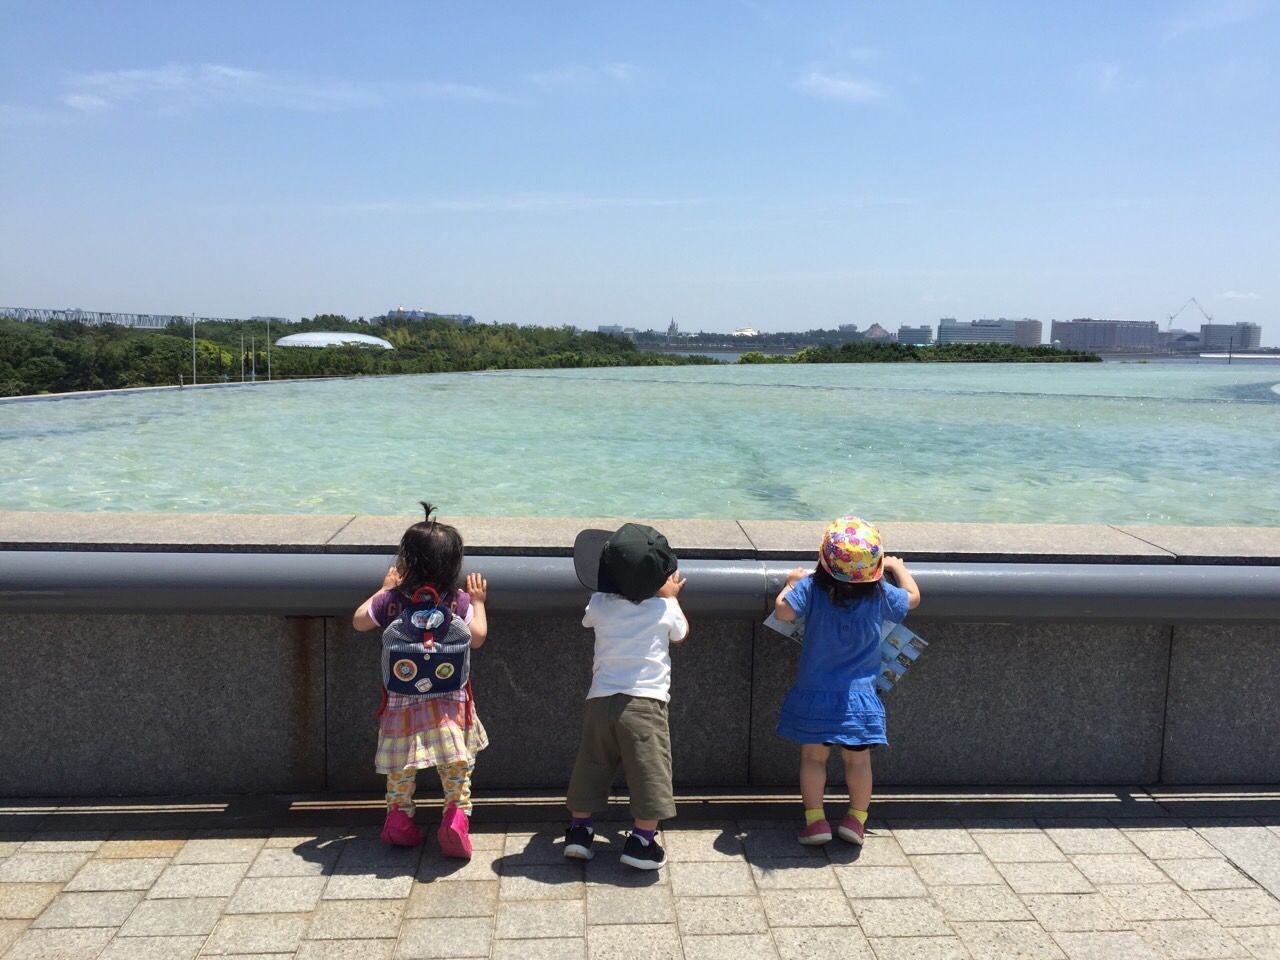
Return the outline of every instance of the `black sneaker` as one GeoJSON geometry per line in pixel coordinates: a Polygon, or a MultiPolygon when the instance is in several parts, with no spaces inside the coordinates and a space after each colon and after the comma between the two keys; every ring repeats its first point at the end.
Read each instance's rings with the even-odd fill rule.
{"type": "Polygon", "coordinates": [[[632,833],[626,840],[620,860],[624,864],[637,869],[646,870],[656,870],[662,867],[666,861],[665,852],[655,839],[647,844],[632,833]]]}
{"type": "Polygon", "coordinates": [[[590,860],[595,856],[592,849],[594,833],[592,828],[585,826],[570,826],[566,831],[565,837],[564,856],[571,859],[590,860]]]}

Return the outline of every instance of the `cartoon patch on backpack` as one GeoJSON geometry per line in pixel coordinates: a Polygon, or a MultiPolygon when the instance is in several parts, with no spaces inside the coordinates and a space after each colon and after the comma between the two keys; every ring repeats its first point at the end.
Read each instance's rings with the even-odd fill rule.
{"type": "Polygon", "coordinates": [[[442,694],[462,689],[469,677],[470,630],[462,619],[441,598],[434,588],[425,584],[415,592],[412,598],[383,631],[382,671],[384,687],[388,692],[405,695],[442,694]]]}

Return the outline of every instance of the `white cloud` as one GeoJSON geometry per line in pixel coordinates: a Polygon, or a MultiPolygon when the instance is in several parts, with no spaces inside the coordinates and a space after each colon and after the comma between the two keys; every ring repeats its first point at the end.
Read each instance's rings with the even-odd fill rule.
{"type": "Polygon", "coordinates": [[[800,78],[795,85],[796,89],[807,95],[822,99],[856,103],[866,103],[884,99],[887,95],[881,88],[869,82],[852,77],[835,75],[816,71],[810,71],[800,78]]]}
{"type": "Polygon", "coordinates": [[[606,84],[628,84],[636,80],[640,73],[639,68],[632,64],[620,61],[611,61],[598,66],[568,65],[529,74],[529,80],[535,85],[544,88],[569,87],[586,88],[600,86],[606,84]]]}
{"type": "Polygon", "coordinates": [[[1186,6],[1179,14],[1167,22],[1163,36],[1166,41],[1205,30],[1243,23],[1253,19],[1264,11],[1267,5],[1263,0],[1200,0],[1186,6]]]}
{"type": "Polygon", "coordinates": [[[1234,290],[1229,290],[1219,295],[1219,299],[1238,301],[1255,301],[1263,299],[1257,292],[1242,292],[1234,290]]]}
{"type": "Polygon", "coordinates": [[[400,99],[432,99],[498,101],[506,99],[484,87],[448,82],[380,83],[268,73],[221,64],[168,64],[161,67],[94,72],[73,76],[59,102],[80,112],[97,112],[133,103],[174,113],[204,105],[234,104],[323,113],[372,107],[400,99]]]}

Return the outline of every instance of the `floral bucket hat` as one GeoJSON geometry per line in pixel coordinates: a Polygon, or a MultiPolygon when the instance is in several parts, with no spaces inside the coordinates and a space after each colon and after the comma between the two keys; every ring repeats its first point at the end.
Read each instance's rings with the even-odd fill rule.
{"type": "Polygon", "coordinates": [[[880,533],[875,526],[856,516],[846,516],[833,521],[825,530],[819,552],[819,563],[836,580],[853,583],[875,582],[881,578],[883,570],[883,552],[880,533]]]}

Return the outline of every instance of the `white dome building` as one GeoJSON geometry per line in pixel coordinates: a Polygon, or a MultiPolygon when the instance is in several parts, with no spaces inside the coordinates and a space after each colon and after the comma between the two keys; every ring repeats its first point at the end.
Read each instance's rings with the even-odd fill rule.
{"type": "Polygon", "coordinates": [[[385,339],[365,334],[349,332],[322,332],[317,331],[287,335],[274,342],[275,347],[326,347],[351,345],[378,348],[389,350],[394,346],[385,339]]]}

